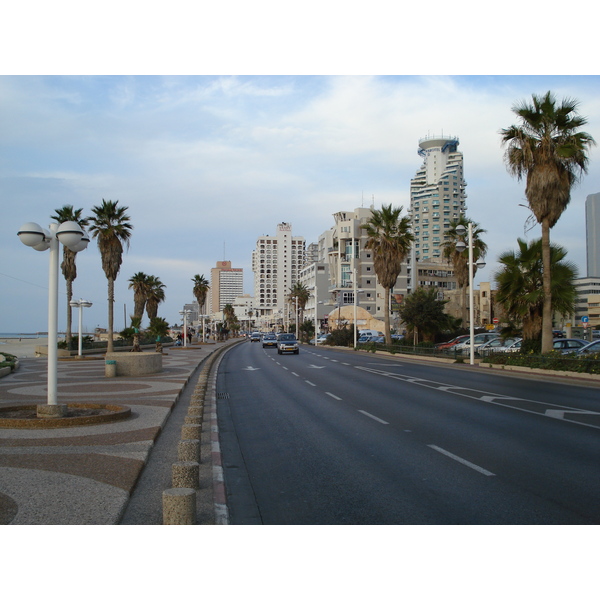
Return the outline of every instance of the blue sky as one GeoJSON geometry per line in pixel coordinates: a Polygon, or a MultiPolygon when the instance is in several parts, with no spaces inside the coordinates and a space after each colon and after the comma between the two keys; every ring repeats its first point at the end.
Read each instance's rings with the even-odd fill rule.
{"type": "MultiPolygon", "coordinates": [[[[245,270],[245,292],[252,293],[251,253],[258,235],[274,234],[277,222],[292,222],[294,235],[303,235],[309,244],[332,225],[332,213],[374,203],[408,206],[410,180],[422,162],[417,153],[419,138],[440,133],[458,136],[464,157],[468,215],[487,230],[488,264],[478,280],[490,280],[499,253],[514,248],[527,220],[523,185],[512,178],[505,169],[498,130],[515,122],[512,103],[552,89],[558,97],[571,96],[580,100],[580,110],[589,120],[586,130],[600,140],[600,77],[594,76],[40,76],[0,76],[0,192],[3,208],[0,242],[4,260],[0,269],[1,289],[0,331],[46,330],[47,257],[20,245],[15,232],[28,220],[47,226],[53,210],[69,203],[87,213],[104,198],[126,205],[135,230],[116,283],[116,328],[122,327],[124,306],[129,314],[134,306],[126,282],[137,270],[156,275],[165,283],[167,300],[158,312],[173,324],[182,305],[193,300],[190,280],[197,272],[208,277],[217,260],[226,259],[245,270]]],[[[586,195],[600,191],[600,166],[597,147],[591,153],[589,173],[573,191],[571,204],[552,233],[552,240],[565,246],[584,277],[585,267],[584,203],[586,195]]],[[[106,326],[106,283],[95,241],[77,259],[78,277],[74,284],[75,296],[92,300],[94,307],[84,312],[85,327],[106,326]]],[[[526,234],[531,238],[539,236],[538,227],[526,234]]],[[[65,322],[61,306],[59,328],[65,322]]]]}

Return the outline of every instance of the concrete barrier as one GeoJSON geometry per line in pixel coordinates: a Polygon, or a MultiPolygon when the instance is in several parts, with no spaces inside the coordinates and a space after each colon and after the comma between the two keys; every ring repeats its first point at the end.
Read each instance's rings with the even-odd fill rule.
{"type": "Polygon", "coordinates": [[[116,365],[116,376],[136,376],[162,372],[163,368],[162,363],[162,354],[154,352],[133,352],[127,353],[107,352],[105,356],[108,368],[108,361],[115,361],[116,365]]]}
{"type": "Polygon", "coordinates": [[[163,491],[162,497],[163,501],[163,525],[192,525],[196,523],[196,490],[189,488],[171,488],[163,491]]]}
{"type": "Polygon", "coordinates": [[[195,462],[200,463],[201,457],[201,447],[200,440],[181,440],[178,444],[178,461],[183,462],[195,462]]]}
{"type": "Polygon", "coordinates": [[[194,461],[180,461],[172,464],[172,488],[190,488],[196,490],[200,488],[199,479],[199,463],[194,461]]]}
{"type": "Polygon", "coordinates": [[[185,440],[186,439],[201,439],[201,434],[202,426],[195,424],[188,425],[182,425],[181,439],[185,440]]]}

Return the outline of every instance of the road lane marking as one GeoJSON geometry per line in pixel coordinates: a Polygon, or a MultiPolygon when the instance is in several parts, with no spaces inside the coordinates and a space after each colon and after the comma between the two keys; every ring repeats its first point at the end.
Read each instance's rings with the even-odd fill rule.
{"type": "Polygon", "coordinates": [[[294,376],[299,377],[299,375],[297,373],[293,372],[291,372],[294,376]]]}
{"type": "Polygon", "coordinates": [[[333,398],[337,400],[341,400],[343,399],[329,392],[324,392],[328,395],[333,398]]]}
{"type": "Polygon", "coordinates": [[[305,381],[306,383],[314,387],[316,387],[316,384],[311,382],[312,381],[306,380],[305,381]]]}
{"type": "Polygon", "coordinates": [[[470,468],[475,470],[480,473],[487,476],[495,476],[495,474],[487,470],[445,450],[437,446],[433,445],[429,445],[427,446],[446,456],[470,468]]]}
{"type": "Polygon", "coordinates": [[[389,424],[389,423],[367,412],[362,410],[358,410],[358,412],[359,412],[370,418],[383,424],[389,424]]]}
{"type": "Polygon", "coordinates": [[[346,366],[350,366],[350,363],[343,362],[342,364],[346,366]]]}

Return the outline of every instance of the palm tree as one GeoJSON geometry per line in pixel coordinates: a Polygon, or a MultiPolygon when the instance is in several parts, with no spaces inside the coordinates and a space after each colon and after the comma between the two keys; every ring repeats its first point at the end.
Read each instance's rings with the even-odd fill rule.
{"type": "Polygon", "coordinates": [[[140,339],[140,332],[142,317],[134,315],[129,318],[131,318],[131,326],[130,326],[133,331],[133,344],[131,352],[141,352],[141,348],[139,343],[140,339]]]}
{"type": "MultiPolygon", "coordinates": [[[[300,324],[304,322],[304,311],[307,303],[310,298],[310,291],[302,282],[297,281],[290,289],[287,299],[290,304],[295,306],[299,312],[299,317],[298,321],[300,324]]],[[[299,336],[299,331],[295,333],[299,336]]]]}
{"type": "Polygon", "coordinates": [[[146,309],[149,320],[157,317],[158,305],[165,300],[165,285],[161,282],[159,278],[151,275],[152,276],[148,276],[148,292],[146,304],[146,309]]]}
{"type": "Polygon", "coordinates": [[[101,205],[91,208],[94,215],[90,219],[91,223],[90,232],[94,238],[97,238],[102,260],[102,266],[108,281],[108,344],[107,351],[111,353],[114,349],[113,340],[114,292],[114,284],[122,263],[123,243],[128,249],[133,227],[129,222],[130,218],[126,213],[128,207],[118,205],[118,201],[107,201],[103,199],[101,205]]]}
{"type": "Polygon", "coordinates": [[[140,318],[140,322],[143,317],[148,296],[150,288],[149,281],[149,276],[142,272],[136,272],[129,280],[129,284],[128,289],[133,289],[134,293],[134,316],[140,318]]]}
{"type": "Polygon", "coordinates": [[[390,295],[400,273],[402,263],[409,254],[414,237],[410,231],[410,220],[408,216],[401,217],[402,207],[394,208],[390,205],[382,205],[381,210],[372,210],[372,215],[368,222],[362,226],[366,231],[368,236],[365,248],[373,251],[374,268],[378,281],[385,290],[384,317],[386,344],[391,345],[390,314],[390,295]]]}
{"type": "Polygon", "coordinates": [[[197,274],[191,279],[194,284],[193,289],[193,294],[198,302],[200,314],[204,314],[205,312],[204,307],[206,300],[207,295],[210,288],[209,281],[202,275],[197,274]]]}
{"type": "MultiPolygon", "coordinates": [[[[63,245],[63,260],[61,264],[61,269],[66,282],[67,300],[67,309],[66,338],[67,348],[70,348],[72,335],[72,312],[70,304],[73,295],[72,290],[72,282],[76,279],[77,275],[76,265],[75,261],[77,253],[72,251],[68,247],[63,245]]],[[[72,205],[65,205],[61,208],[55,210],[55,214],[50,217],[58,223],[69,221],[77,222],[83,228],[88,226],[88,219],[81,216],[84,209],[77,209],[76,211],[72,205]]]]}
{"type": "Polygon", "coordinates": [[[150,325],[147,330],[149,334],[156,338],[156,347],[155,351],[162,353],[162,345],[161,338],[167,335],[169,330],[169,326],[165,319],[161,317],[155,317],[150,320],[150,325]]]}
{"type": "Polygon", "coordinates": [[[461,226],[468,230],[469,223],[471,223],[472,229],[473,251],[473,276],[477,271],[476,263],[485,257],[487,250],[487,245],[482,241],[480,236],[487,231],[480,228],[478,224],[462,215],[459,219],[453,222],[445,234],[449,238],[442,245],[443,251],[443,255],[453,266],[457,284],[461,292],[461,316],[463,325],[467,323],[467,288],[469,284],[469,257],[467,252],[457,249],[457,243],[462,242],[468,245],[468,241],[465,238],[465,234],[459,234],[456,229],[461,226]]]}
{"type": "Polygon", "coordinates": [[[566,97],[558,107],[554,95],[549,91],[543,96],[532,95],[532,105],[524,101],[513,106],[512,110],[521,120],[520,124],[501,130],[502,142],[508,146],[504,156],[509,172],[520,180],[526,176],[525,194],[530,208],[542,230],[543,284],[544,297],[542,335],[542,353],[552,351],[552,295],[550,241],[550,230],[557,222],[570,201],[571,187],[587,172],[588,150],[596,143],[590,134],[577,130],[587,123],[587,119],[577,114],[578,102],[566,97]]]}
{"type": "MultiPolygon", "coordinates": [[[[530,243],[518,238],[519,252],[510,251],[503,253],[499,258],[499,263],[503,266],[493,275],[498,288],[496,300],[502,306],[508,320],[522,323],[522,333],[524,340],[539,340],[542,332],[544,299],[543,278],[542,239],[535,240],[530,243]]],[[[577,268],[573,263],[565,261],[566,251],[558,245],[551,244],[552,313],[557,312],[563,315],[569,315],[574,312],[577,294],[573,281],[577,276],[577,268]]]]}
{"type": "Polygon", "coordinates": [[[224,319],[223,328],[226,333],[236,330],[238,324],[238,320],[233,307],[231,304],[226,304],[223,309],[223,321],[224,319]]]}

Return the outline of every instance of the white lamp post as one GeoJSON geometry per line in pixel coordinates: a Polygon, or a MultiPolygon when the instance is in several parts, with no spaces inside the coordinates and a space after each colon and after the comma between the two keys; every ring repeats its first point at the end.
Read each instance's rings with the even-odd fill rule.
{"type": "Polygon", "coordinates": [[[78,356],[82,357],[82,321],[83,307],[92,307],[92,302],[85,300],[81,299],[78,301],[73,299],[70,303],[70,307],[79,308],[78,333],[78,356]]]}
{"type": "Polygon", "coordinates": [[[48,309],[48,373],[47,406],[38,405],[38,417],[56,417],[66,414],[66,405],[58,405],[57,396],[57,379],[58,357],[57,347],[58,339],[58,278],[59,256],[59,241],[74,252],[83,251],[87,246],[89,239],[77,222],[68,221],[61,224],[53,223],[49,225],[49,230],[44,229],[36,223],[30,222],[24,224],[18,231],[18,235],[21,242],[37,251],[50,250],[49,258],[48,309]]]}
{"type": "MultiPolygon", "coordinates": [[[[468,222],[468,248],[469,286],[469,318],[470,322],[469,327],[469,332],[470,340],[469,344],[470,348],[470,364],[474,365],[474,298],[473,281],[474,277],[473,268],[473,246],[472,223],[468,222]]],[[[466,231],[464,225],[458,225],[455,229],[456,233],[463,237],[466,231]]],[[[466,246],[463,241],[456,242],[456,251],[463,252],[466,246]]],[[[480,268],[485,267],[485,262],[480,261],[476,264],[480,268]]]]}
{"type": "Polygon", "coordinates": [[[179,314],[183,316],[184,324],[184,347],[187,347],[187,321],[188,317],[191,313],[191,311],[187,310],[181,310],[183,311],[179,311],[179,314]]]}

